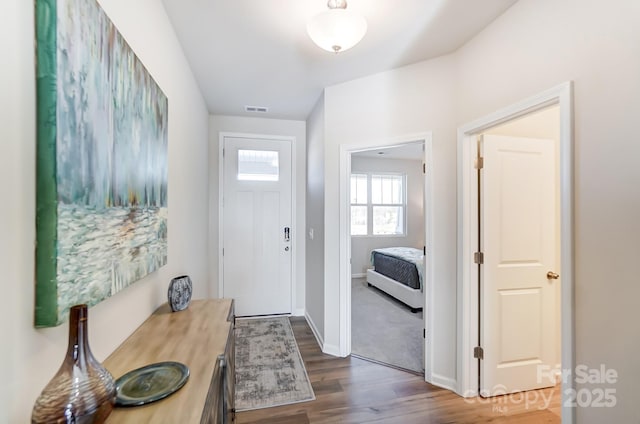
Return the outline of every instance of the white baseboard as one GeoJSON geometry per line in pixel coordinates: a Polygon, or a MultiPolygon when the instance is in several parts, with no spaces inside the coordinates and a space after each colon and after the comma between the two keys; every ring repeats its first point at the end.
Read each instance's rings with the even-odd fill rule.
{"type": "Polygon", "coordinates": [[[312,318],[306,313],[305,312],[304,316],[315,337],[318,344],[322,351],[323,348],[323,344],[324,344],[323,338],[320,334],[312,318]]]}
{"type": "Polygon", "coordinates": [[[366,277],[366,273],[356,273],[351,275],[351,278],[362,278],[366,277]]]}
{"type": "Polygon", "coordinates": [[[297,310],[296,308],[292,314],[292,316],[300,317],[304,317],[305,315],[305,309],[303,308],[298,308],[297,310]]]}
{"type": "Polygon", "coordinates": [[[334,356],[340,356],[340,351],[338,346],[331,345],[325,344],[323,338],[320,334],[312,318],[305,312],[305,318],[315,337],[317,342],[323,353],[325,353],[334,356]]]}
{"type": "Polygon", "coordinates": [[[463,392],[459,389],[454,391],[456,394],[464,398],[471,398],[479,396],[477,390],[468,390],[463,392]]]}
{"type": "Polygon", "coordinates": [[[457,393],[457,381],[454,379],[436,374],[432,374],[432,380],[430,383],[436,386],[452,391],[457,393]]]}
{"type": "Polygon", "coordinates": [[[322,348],[323,353],[338,357],[342,357],[339,347],[340,346],[328,344],[324,344],[322,348]]]}

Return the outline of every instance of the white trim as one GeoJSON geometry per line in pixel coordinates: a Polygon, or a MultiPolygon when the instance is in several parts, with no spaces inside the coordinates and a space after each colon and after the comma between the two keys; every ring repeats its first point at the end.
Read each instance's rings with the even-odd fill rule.
{"type": "Polygon", "coordinates": [[[218,237],[218,298],[224,298],[223,269],[223,252],[224,232],[223,209],[224,181],[224,137],[231,135],[234,133],[220,132],[218,145],[219,149],[218,156],[219,160],[218,167],[218,229],[219,232],[218,237]]]}
{"type": "Polygon", "coordinates": [[[224,235],[223,216],[224,210],[223,206],[224,188],[224,158],[223,151],[225,138],[241,138],[271,140],[288,141],[291,145],[291,188],[291,233],[294,235],[291,238],[291,248],[293,253],[291,264],[291,300],[290,311],[297,316],[298,310],[296,302],[297,296],[296,278],[297,264],[299,259],[305,252],[299,252],[296,242],[297,226],[297,142],[296,136],[266,135],[262,134],[227,132],[219,132],[219,196],[218,200],[219,208],[219,219],[218,226],[219,230],[218,245],[218,261],[219,265],[218,278],[218,297],[224,297],[223,266],[223,249],[224,235]]]}
{"type": "Polygon", "coordinates": [[[306,312],[304,308],[297,308],[292,312],[292,316],[301,317],[305,316],[306,312]]]}
{"type": "Polygon", "coordinates": [[[338,357],[343,357],[348,355],[341,355],[341,351],[339,347],[335,345],[329,344],[324,344],[322,347],[322,352],[326,354],[338,357]]]}
{"type": "MultiPolygon", "coordinates": [[[[351,167],[351,153],[358,148],[340,145],[339,184],[340,182],[339,197],[339,271],[339,346],[335,346],[337,349],[337,356],[346,357],[351,353],[351,247],[350,222],[350,201],[349,194],[351,167]]],[[[331,346],[332,351],[335,347],[331,346]]]]}
{"type": "MultiPolygon", "coordinates": [[[[477,242],[477,211],[474,207],[477,203],[477,174],[473,170],[473,159],[476,153],[475,134],[554,104],[560,105],[560,144],[561,260],[562,277],[561,316],[561,332],[562,368],[573,371],[575,366],[574,319],[574,281],[573,210],[573,84],[569,81],[462,126],[458,130],[458,312],[458,340],[460,348],[458,355],[458,373],[460,379],[456,393],[466,397],[475,396],[477,391],[478,364],[472,353],[477,335],[474,329],[478,327],[477,306],[478,295],[476,290],[477,266],[473,264],[472,255],[477,242]]],[[[562,422],[571,424],[575,422],[574,408],[569,407],[566,400],[575,383],[571,380],[562,383],[562,422]]]]}
{"type": "Polygon", "coordinates": [[[430,383],[436,386],[455,392],[457,387],[457,380],[437,374],[433,373],[431,379],[430,383]]]}
{"type": "Polygon", "coordinates": [[[323,338],[317,328],[314,321],[308,313],[309,312],[305,312],[304,316],[308,324],[311,329],[318,344],[321,349],[322,351],[324,342],[323,338]]]}
{"type": "Polygon", "coordinates": [[[473,261],[473,250],[467,247],[477,246],[478,242],[477,233],[469,229],[476,224],[471,220],[476,219],[475,211],[468,205],[476,205],[478,200],[477,191],[477,176],[475,172],[462,172],[472,169],[474,157],[470,149],[463,149],[462,131],[458,129],[458,136],[458,255],[457,309],[458,323],[457,327],[459,352],[457,356],[458,394],[467,397],[475,396],[477,392],[476,381],[477,371],[477,365],[470,362],[464,352],[469,352],[476,344],[470,340],[474,335],[473,326],[462,323],[468,323],[471,317],[477,317],[477,302],[472,302],[471,293],[474,289],[469,282],[478,280],[477,266],[469,266],[473,261]]]}
{"type": "Polygon", "coordinates": [[[432,372],[435,366],[434,349],[434,330],[435,326],[434,303],[434,283],[435,279],[434,268],[439,253],[434,248],[434,222],[433,179],[435,168],[433,157],[433,147],[432,134],[430,131],[424,139],[424,162],[425,166],[423,202],[425,237],[425,268],[423,276],[423,289],[424,293],[423,314],[425,327],[424,350],[424,365],[425,381],[441,387],[448,388],[455,387],[457,383],[454,379],[452,384],[448,383],[448,378],[440,378],[432,372]]]}
{"type": "Polygon", "coordinates": [[[366,277],[366,273],[353,273],[355,274],[351,274],[351,278],[353,279],[354,278],[362,278],[366,277]]]}
{"type": "MultiPolygon", "coordinates": [[[[325,346],[323,352],[345,357],[351,353],[351,241],[349,219],[349,208],[350,204],[349,193],[349,187],[351,168],[351,154],[356,152],[415,143],[420,141],[424,143],[423,159],[427,168],[427,172],[424,176],[425,186],[425,246],[433,247],[432,225],[433,219],[432,184],[433,175],[432,148],[432,131],[427,131],[420,133],[407,135],[395,138],[373,141],[369,146],[341,144],[340,148],[339,181],[340,185],[339,200],[339,234],[340,239],[339,284],[340,307],[339,312],[339,346],[325,346]]],[[[431,368],[433,361],[432,353],[433,319],[431,319],[433,296],[429,296],[432,290],[434,255],[426,255],[426,262],[427,271],[424,276],[424,293],[426,297],[424,307],[424,316],[429,318],[426,323],[425,356],[432,360],[425,363],[425,380],[431,375],[431,368]]]]}

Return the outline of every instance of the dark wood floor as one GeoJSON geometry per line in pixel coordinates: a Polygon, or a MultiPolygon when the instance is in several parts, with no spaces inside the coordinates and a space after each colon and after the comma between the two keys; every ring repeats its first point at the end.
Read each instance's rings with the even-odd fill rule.
{"type": "Polygon", "coordinates": [[[464,399],[451,392],[425,383],[423,377],[353,357],[338,358],[322,353],[304,317],[290,319],[309,376],[316,396],[316,400],[297,404],[238,413],[236,422],[242,424],[273,424],[338,423],[400,423],[404,424],[419,423],[516,423],[523,424],[560,422],[560,388],[542,390],[488,400],[484,399],[464,399]],[[542,396],[551,400],[547,408],[542,396]]]}

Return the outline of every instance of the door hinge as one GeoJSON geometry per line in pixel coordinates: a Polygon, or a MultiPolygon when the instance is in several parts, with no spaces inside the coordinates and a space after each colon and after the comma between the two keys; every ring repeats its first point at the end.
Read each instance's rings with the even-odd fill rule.
{"type": "Polygon", "coordinates": [[[423,163],[423,174],[426,174],[426,165],[427,164],[423,163]]]}
{"type": "Polygon", "coordinates": [[[474,255],[474,263],[479,264],[483,264],[484,262],[484,256],[483,252],[475,252],[474,255]]]}
{"type": "Polygon", "coordinates": [[[225,148],[223,148],[222,151],[222,156],[225,157],[225,148]]]}
{"type": "Polygon", "coordinates": [[[224,247],[222,250],[222,256],[224,256],[224,247]]]}
{"type": "Polygon", "coordinates": [[[426,338],[426,329],[423,329],[423,338],[427,339],[426,338]]]}
{"type": "Polygon", "coordinates": [[[484,164],[484,160],[483,157],[480,156],[476,158],[475,165],[475,169],[479,169],[477,170],[483,169],[484,164]]]}
{"type": "Polygon", "coordinates": [[[423,255],[426,255],[426,246],[423,246],[423,255]]]}
{"type": "Polygon", "coordinates": [[[484,353],[483,348],[478,346],[479,347],[474,347],[474,353],[473,351],[474,357],[474,358],[483,360],[484,353]]]}

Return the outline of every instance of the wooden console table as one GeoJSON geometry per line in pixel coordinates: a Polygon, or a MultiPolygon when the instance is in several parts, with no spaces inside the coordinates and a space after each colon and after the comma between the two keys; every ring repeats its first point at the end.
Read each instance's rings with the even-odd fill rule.
{"type": "Polygon", "coordinates": [[[184,363],[190,369],[190,376],[185,386],[165,399],[143,406],[114,408],[106,423],[226,423],[233,420],[233,399],[235,378],[234,361],[234,341],[233,334],[234,322],[233,301],[229,299],[210,299],[206,300],[194,300],[186,310],[172,313],[167,303],[160,307],[104,361],[104,365],[116,379],[134,369],[157,362],[174,361],[184,363]]]}

